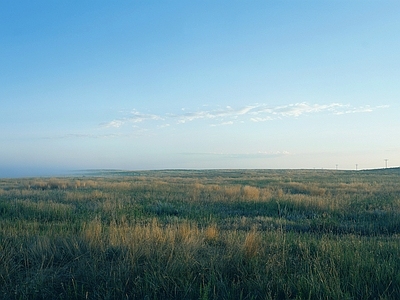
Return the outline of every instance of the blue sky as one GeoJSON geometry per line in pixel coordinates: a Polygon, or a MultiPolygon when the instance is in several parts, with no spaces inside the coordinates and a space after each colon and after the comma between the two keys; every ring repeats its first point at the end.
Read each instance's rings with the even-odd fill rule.
{"type": "Polygon", "coordinates": [[[0,176],[32,176],[87,168],[146,169],[183,168],[320,168],[359,169],[384,167],[387,158],[389,166],[400,166],[400,117],[400,53],[400,1],[311,1],[26,1],[0,2],[0,176]]]}

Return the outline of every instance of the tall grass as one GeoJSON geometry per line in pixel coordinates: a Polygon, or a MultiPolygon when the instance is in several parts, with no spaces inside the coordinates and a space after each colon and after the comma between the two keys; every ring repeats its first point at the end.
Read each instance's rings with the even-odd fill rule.
{"type": "Polygon", "coordinates": [[[400,188],[398,184],[399,174],[350,172],[278,171],[246,170],[222,171],[175,171],[144,172],[130,176],[118,175],[88,178],[0,179],[0,299],[396,299],[400,298],[400,218],[400,188]]]}

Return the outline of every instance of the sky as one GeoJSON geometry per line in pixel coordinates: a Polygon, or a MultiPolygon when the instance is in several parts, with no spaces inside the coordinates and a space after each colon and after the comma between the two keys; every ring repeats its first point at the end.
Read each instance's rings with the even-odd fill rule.
{"type": "Polygon", "coordinates": [[[204,0],[182,1],[36,1],[0,1],[0,177],[37,176],[86,169],[121,169],[125,170],[238,168],[275,169],[339,169],[348,170],[400,166],[400,17],[400,1],[370,0],[326,0],[212,1],[204,0]]]}

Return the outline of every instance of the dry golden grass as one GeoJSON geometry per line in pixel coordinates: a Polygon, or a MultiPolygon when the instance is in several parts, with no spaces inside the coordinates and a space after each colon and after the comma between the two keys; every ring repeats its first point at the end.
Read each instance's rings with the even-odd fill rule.
{"type": "Polygon", "coordinates": [[[227,198],[232,199],[236,199],[240,196],[241,192],[241,186],[239,185],[231,185],[233,186],[228,186],[224,187],[224,192],[227,198]]]}
{"type": "Polygon", "coordinates": [[[253,258],[257,256],[260,253],[261,249],[262,242],[262,238],[259,232],[254,228],[249,232],[247,233],[244,241],[243,248],[243,252],[246,258],[253,258]]]}
{"type": "Polygon", "coordinates": [[[105,237],[105,232],[104,227],[101,221],[97,218],[96,218],[86,223],[83,224],[82,233],[83,236],[90,246],[93,247],[103,248],[102,245],[104,245],[105,237]]]}
{"type": "Polygon", "coordinates": [[[213,224],[208,225],[204,232],[204,234],[206,242],[212,242],[210,243],[216,242],[219,236],[219,231],[217,227],[217,224],[213,223],[213,224]]]}
{"type": "Polygon", "coordinates": [[[243,198],[247,200],[258,200],[260,196],[260,190],[256,187],[246,185],[246,186],[243,187],[241,191],[242,193],[243,198]]]}

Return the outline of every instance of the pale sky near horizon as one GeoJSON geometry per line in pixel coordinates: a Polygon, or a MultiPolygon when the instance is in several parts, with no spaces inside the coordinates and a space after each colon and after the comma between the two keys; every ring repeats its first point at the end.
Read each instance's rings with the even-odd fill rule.
{"type": "Polygon", "coordinates": [[[400,166],[400,17],[400,1],[317,0],[294,1],[32,1],[21,0],[0,2],[0,177],[43,175],[71,170],[105,168],[133,170],[175,168],[297,168],[356,169],[383,168],[387,158],[389,166],[400,166]]]}

